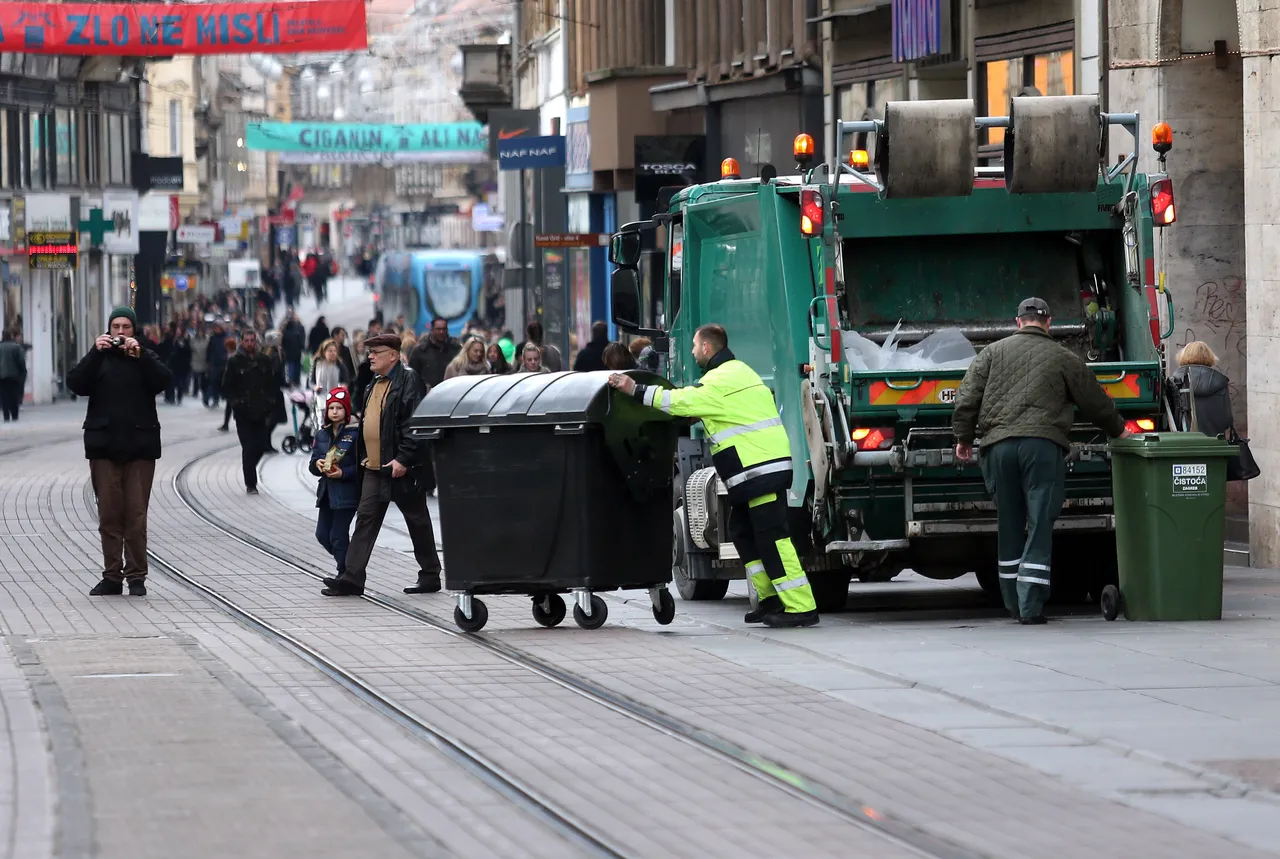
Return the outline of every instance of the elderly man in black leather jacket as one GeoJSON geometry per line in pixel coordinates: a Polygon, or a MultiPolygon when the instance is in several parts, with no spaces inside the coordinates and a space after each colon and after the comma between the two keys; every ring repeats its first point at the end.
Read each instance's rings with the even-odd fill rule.
{"type": "Polygon", "coordinates": [[[441,565],[436,549],[433,527],[426,503],[423,456],[419,442],[408,433],[408,423],[427,391],[420,376],[400,362],[400,337],[392,334],[379,334],[365,342],[374,379],[367,389],[358,393],[362,400],[360,442],[361,494],[344,572],[338,577],[324,579],[324,596],[358,596],[364,593],[367,565],[388,507],[394,502],[405,517],[419,569],[417,584],[404,589],[406,594],[439,592],[441,565]]]}

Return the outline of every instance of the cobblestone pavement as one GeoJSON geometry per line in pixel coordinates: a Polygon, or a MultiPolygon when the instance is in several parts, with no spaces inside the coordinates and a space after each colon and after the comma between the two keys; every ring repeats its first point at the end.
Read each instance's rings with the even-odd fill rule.
{"type": "MultiPolygon", "coordinates": [[[[50,442],[35,456],[0,457],[0,630],[6,636],[0,662],[0,856],[573,856],[586,850],[308,663],[154,566],[146,599],[88,597],[99,563],[97,528],[78,442],[50,442]]],[[[157,470],[151,517],[151,548],[158,557],[342,667],[412,715],[460,741],[629,856],[922,856],[676,736],[641,723],[466,640],[366,601],[322,598],[312,577],[224,534],[185,505],[179,489],[218,524],[247,532],[306,567],[325,572],[331,564],[312,536],[312,521],[280,494],[245,498],[232,439],[207,431],[207,414],[177,408],[162,413],[168,445],[157,470]]],[[[646,605],[621,595],[602,630],[534,629],[525,597],[493,597],[487,635],[789,767],[797,783],[815,783],[954,848],[927,847],[922,855],[1262,857],[1267,835],[1244,825],[1239,838],[1224,836],[1220,823],[1166,808],[1137,808],[1124,783],[1096,786],[1008,753],[1013,746],[964,740],[955,733],[993,728],[994,711],[938,709],[936,725],[905,709],[886,713],[890,694],[912,690],[901,679],[819,655],[809,633],[858,635],[857,616],[770,640],[744,635],[739,624],[681,617],[673,627],[657,627],[646,605]]],[[[380,547],[370,570],[378,594],[451,623],[452,603],[445,595],[405,597],[398,590],[417,573],[410,556],[380,547]]],[[[1203,777],[1162,770],[1164,796],[1207,795],[1203,777]]],[[[960,635],[953,627],[916,621],[911,634],[960,635]]],[[[1028,640],[1008,626],[1007,649],[1028,640]]],[[[1238,781],[1225,777],[1216,790],[1227,794],[1238,781]]],[[[1051,753],[1032,736],[1027,747],[1051,753]]],[[[1012,692],[1021,677],[1001,681],[1012,692]]]]}

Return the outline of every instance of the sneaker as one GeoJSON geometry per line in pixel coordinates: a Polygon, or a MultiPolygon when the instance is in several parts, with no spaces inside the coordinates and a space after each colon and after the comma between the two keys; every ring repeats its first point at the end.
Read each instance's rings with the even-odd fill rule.
{"type": "Polygon", "coordinates": [[[744,616],[744,623],[750,624],[761,623],[767,615],[783,611],[784,607],[779,597],[775,595],[766,598],[758,603],[756,608],[748,612],[744,616]]]}
{"type": "Polygon", "coordinates": [[[255,496],[259,495],[259,490],[255,487],[246,487],[246,494],[251,496],[255,496]]]}
{"type": "Polygon", "coordinates": [[[130,580],[128,584],[128,591],[130,596],[146,596],[147,592],[144,580],[140,579],[130,580]]]}
{"type": "Polygon", "coordinates": [[[762,621],[765,626],[772,628],[787,628],[810,627],[818,624],[819,616],[817,610],[803,612],[776,612],[765,616],[762,621]]]}
{"type": "Polygon", "coordinates": [[[119,580],[104,578],[90,590],[89,595],[93,596],[114,595],[119,595],[123,593],[123,582],[119,580]]]}

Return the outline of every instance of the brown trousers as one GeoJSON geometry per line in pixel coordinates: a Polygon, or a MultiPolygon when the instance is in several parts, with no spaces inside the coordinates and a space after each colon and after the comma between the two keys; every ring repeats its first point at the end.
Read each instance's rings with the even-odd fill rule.
{"type": "Polygon", "coordinates": [[[147,574],[147,528],[148,508],[155,468],[155,460],[138,460],[122,463],[99,459],[90,461],[92,484],[97,497],[99,526],[104,559],[104,578],[111,580],[144,580],[147,574]]]}

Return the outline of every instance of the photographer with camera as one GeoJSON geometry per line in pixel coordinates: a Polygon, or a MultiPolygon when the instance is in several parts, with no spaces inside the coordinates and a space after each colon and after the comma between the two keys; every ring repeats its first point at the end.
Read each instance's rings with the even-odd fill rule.
{"type": "Polygon", "coordinates": [[[143,347],[136,338],[136,316],[131,308],[122,306],[112,310],[108,333],[98,337],[89,352],[67,375],[67,387],[76,395],[89,398],[84,427],[85,454],[90,463],[92,483],[98,502],[99,529],[104,557],[103,579],[90,591],[90,595],[121,595],[126,578],[131,596],[144,596],[148,566],[146,552],[148,507],[156,461],[161,455],[161,436],[155,397],[169,387],[173,375],[153,351],[143,347]]]}

